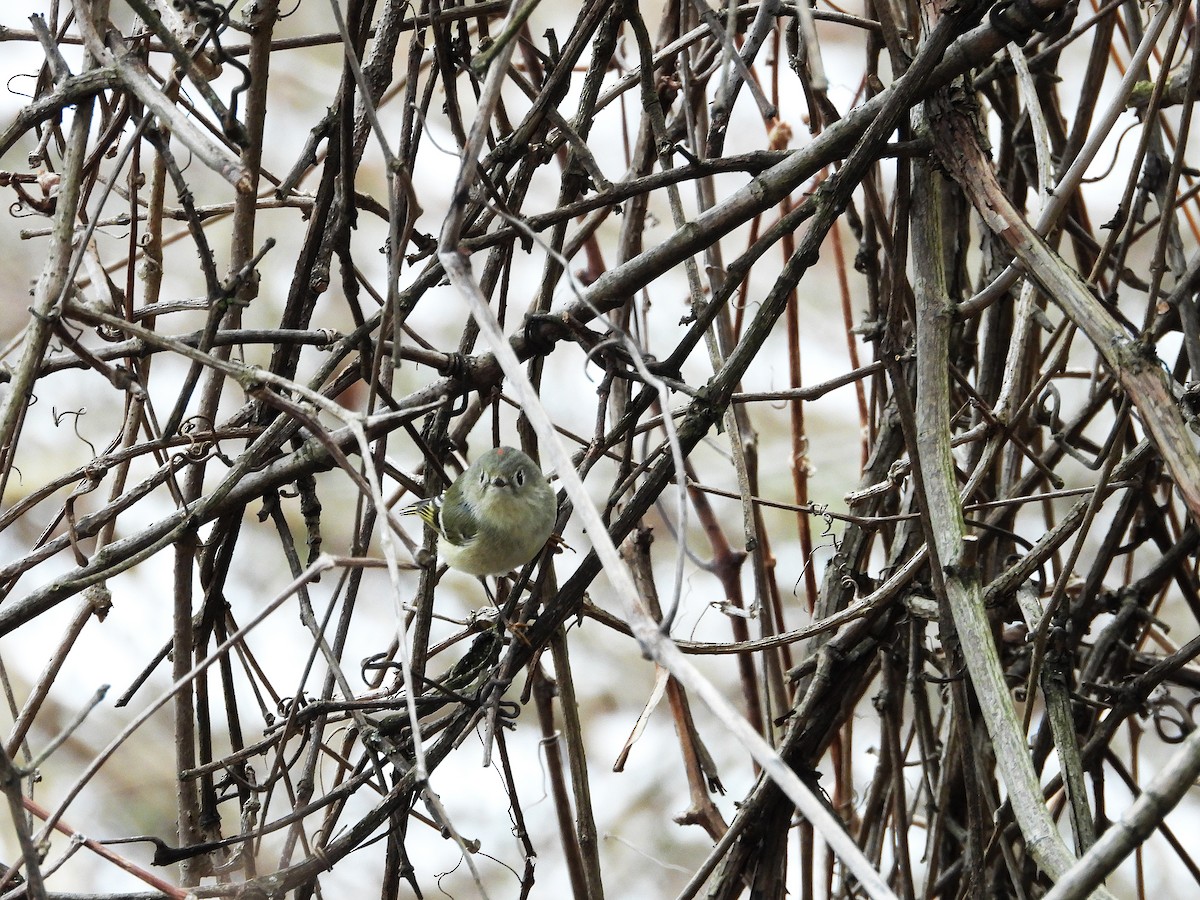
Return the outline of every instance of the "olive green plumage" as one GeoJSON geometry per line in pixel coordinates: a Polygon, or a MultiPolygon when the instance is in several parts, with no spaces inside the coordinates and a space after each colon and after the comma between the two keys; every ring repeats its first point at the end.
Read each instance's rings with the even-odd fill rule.
{"type": "Polygon", "coordinates": [[[537,555],[551,535],[557,515],[556,495],[537,465],[522,451],[509,447],[499,447],[482,455],[441,495],[406,507],[401,512],[419,515],[441,537],[440,552],[451,567],[476,576],[503,574],[523,565],[537,555]]]}

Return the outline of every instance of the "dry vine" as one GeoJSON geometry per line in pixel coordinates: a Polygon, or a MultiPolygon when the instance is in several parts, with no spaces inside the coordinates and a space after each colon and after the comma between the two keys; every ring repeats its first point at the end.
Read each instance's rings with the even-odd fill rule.
{"type": "Polygon", "coordinates": [[[587,0],[577,3],[380,1],[52,0],[24,26],[0,25],[4,47],[41,48],[33,70],[5,63],[29,99],[0,129],[1,181],[24,228],[3,255],[28,259],[37,284],[8,290],[0,431],[0,672],[12,721],[0,757],[12,828],[1,834],[0,897],[567,896],[1033,897],[1142,896],[1200,879],[1177,807],[1200,772],[1200,601],[1195,560],[1200,516],[1200,245],[1190,127],[1200,77],[1193,5],[1041,0],[866,3],[853,14],[831,3],[587,0]],[[467,460],[498,442],[519,443],[558,477],[566,551],[554,543],[521,574],[494,583],[499,614],[462,614],[484,588],[437,566],[432,539],[395,513],[409,498],[437,493],[467,460]],[[117,702],[81,699],[80,679],[123,681],[117,702]],[[603,840],[627,814],[652,822],[626,846],[603,840]],[[617,704],[627,744],[603,744],[604,704],[617,704]],[[810,459],[824,454],[836,477],[814,478],[810,459]]]}

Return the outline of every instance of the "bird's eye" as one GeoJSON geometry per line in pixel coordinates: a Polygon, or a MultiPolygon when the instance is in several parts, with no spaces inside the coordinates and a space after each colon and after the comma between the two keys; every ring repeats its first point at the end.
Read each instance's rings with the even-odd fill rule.
{"type": "Polygon", "coordinates": [[[525,479],[525,472],[523,469],[519,469],[516,473],[515,478],[515,482],[518,487],[523,486],[525,479]]]}
{"type": "Polygon", "coordinates": [[[488,481],[488,476],[486,471],[481,471],[479,477],[480,484],[486,484],[488,481]]]}

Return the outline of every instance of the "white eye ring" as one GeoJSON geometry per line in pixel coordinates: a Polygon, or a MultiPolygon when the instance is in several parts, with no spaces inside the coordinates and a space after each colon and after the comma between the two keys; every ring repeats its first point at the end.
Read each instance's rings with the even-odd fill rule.
{"type": "Polygon", "coordinates": [[[515,477],[515,481],[518,487],[523,486],[525,479],[525,473],[523,469],[519,469],[516,473],[515,477]]]}

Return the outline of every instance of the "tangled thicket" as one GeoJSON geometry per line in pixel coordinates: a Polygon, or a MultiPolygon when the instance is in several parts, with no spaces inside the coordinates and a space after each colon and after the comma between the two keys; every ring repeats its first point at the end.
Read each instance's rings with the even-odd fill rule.
{"type": "Polygon", "coordinates": [[[28,103],[0,131],[4,186],[25,229],[4,255],[32,259],[33,296],[8,288],[0,436],[0,632],[10,727],[0,760],[11,819],[0,889],[41,898],[122,866],[142,888],[98,887],[88,896],[400,896],[642,893],[667,879],[678,896],[1081,897],[1103,881],[1127,896],[1200,878],[1174,808],[1200,771],[1197,550],[1200,511],[1197,160],[1187,163],[1200,50],[1191,3],[867,2],[853,14],[829,3],[596,0],[559,4],[374,0],[306,4],[75,0],[0,33],[6,47],[41,47],[28,103]],[[455,620],[446,598],[484,589],[438,570],[431,542],[396,510],[443,487],[463,463],[497,442],[519,443],[557,473],[568,552],[554,543],[519,576],[491,584],[500,613],[455,620]],[[641,875],[607,842],[595,732],[613,687],[628,671],[627,731],[643,704],[649,729],[618,756],[653,773],[641,805],[666,834],[641,875]],[[102,784],[119,795],[132,758],[148,766],[138,803],[172,804],[175,822],[130,845],[84,800],[102,784]],[[142,653],[118,703],[85,704],[73,665],[103,681],[142,653]],[[481,745],[503,799],[476,811],[462,758],[478,769],[481,745]],[[542,739],[539,780],[510,749],[530,734],[542,739]],[[484,820],[511,836],[502,850],[471,839],[484,820]],[[706,838],[700,852],[675,852],[670,830],[706,838]],[[809,461],[820,452],[838,462],[817,482],[809,461]],[[464,862],[452,875],[431,841],[464,862]]]}

